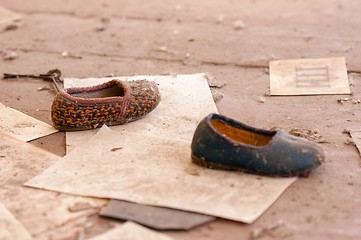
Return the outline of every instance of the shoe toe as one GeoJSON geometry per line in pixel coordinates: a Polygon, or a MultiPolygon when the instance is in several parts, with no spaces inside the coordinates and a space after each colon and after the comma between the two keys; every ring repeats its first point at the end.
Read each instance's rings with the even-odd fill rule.
{"type": "Polygon", "coordinates": [[[290,152],[288,157],[289,161],[285,161],[284,170],[290,174],[288,175],[307,176],[311,171],[311,170],[316,168],[321,165],[325,158],[325,154],[322,148],[316,144],[307,140],[301,139],[293,146],[290,152]]]}
{"type": "Polygon", "coordinates": [[[320,146],[310,141],[300,138],[288,138],[284,136],[283,140],[269,148],[267,148],[267,151],[262,153],[255,152],[254,157],[254,161],[251,161],[247,167],[253,171],[251,172],[256,172],[271,176],[307,176],[314,169],[321,165],[325,158],[324,152],[320,146]]]}
{"type": "Polygon", "coordinates": [[[132,90],[131,98],[128,109],[126,118],[127,118],[131,121],[138,119],[149,113],[156,108],[160,101],[160,95],[159,90],[156,83],[154,82],[143,80],[139,80],[135,81],[128,82],[132,90]]]}

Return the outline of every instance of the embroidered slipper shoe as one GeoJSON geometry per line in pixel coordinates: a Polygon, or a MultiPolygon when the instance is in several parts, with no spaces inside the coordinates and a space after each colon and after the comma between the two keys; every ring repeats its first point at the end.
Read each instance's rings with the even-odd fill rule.
{"type": "Polygon", "coordinates": [[[86,130],[100,127],[105,124],[109,126],[123,124],[134,121],[146,115],[156,108],[160,101],[160,94],[156,83],[144,80],[128,81],[113,80],[96,86],[89,87],[62,89],[55,97],[52,107],[52,120],[55,128],[66,131],[86,130]]]}
{"type": "Polygon", "coordinates": [[[249,126],[218,114],[211,114],[200,122],[194,134],[191,146],[192,154],[192,161],[196,164],[210,168],[228,170],[237,170],[264,175],[273,176],[300,176],[307,177],[314,168],[318,167],[325,158],[324,151],[317,144],[302,138],[293,136],[282,130],[276,131],[271,131],[259,129],[249,126]]]}

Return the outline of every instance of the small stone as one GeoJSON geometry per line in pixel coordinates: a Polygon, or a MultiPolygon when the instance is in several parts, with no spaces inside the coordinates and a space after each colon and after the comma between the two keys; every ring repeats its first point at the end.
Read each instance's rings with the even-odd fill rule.
{"type": "Polygon", "coordinates": [[[82,57],[77,55],[75,55],[67,51],[63,51],[61,54],[62,57],[67,58],[82,59],[82,57]]]}
{"type": "Polygon", "coordinates": [[[154,50],[160,52],[168,52],[168,48],[165,46],[161,46],[159,47],[155,47],[154,50]]]}
{"type": "Polygon", "coordinates": [[[103,17],[100,19],[101,23],[106,24],[110,23],[111,20],[110,17],[103,17]]]}
{"type": "Polygon", "coordinates": [[[185,172],[191,175],[195,176],[199,176],[199,172],[197,168],[191,167],[189,167],[185,169],[185,172]]]}
{"type": "Polygon", "coordinates": [[[10,23],[12,24],[7,25],[4,30],[7,31],[16,30],[19,26],[19,25],[15,23],[10,23]]]}
{"type": "Polygon", "coordinates": [[[345,144],[348,145],[354,145],[355,147],[356,144],[353,139],[349,138],[347,140],[346,138],[345,144]]]}
{"type": "Polygon", "coordinates": [[[45,86],[38,88],[37,91],[47,91],[51,90],[48,86],[45,86]]]}
{"type": "Polygon", "coordinates": [[[344,100],[339,99],[336,101],[341,104],[345,103],[342,101],[344,100]]]}
{"type": "Polygon", "coordinates": [[[4,51],[3,54],[3,59],[6,60],[14,60],[18,58],[20,56],[14,51],[4,51]]]}
{"type": "Polygon", "coordinates": [[[214,102],[216,103],[221,100],[224,96],[222,93],[214,91],[212,91],[212,94],[214,102]]]}
{"type": "Polygon", "coordinates": [[[257,228],[251,231],[251,235],[250,238],[254,240],[255,239],[261,238],[267,235],[273,237],[278,238],[276,239],[284,238],[290,235],[290,233],[286,227],[282,219],[278,220],[278,221],[266,226],[259,228],[257,228]]]}
{"type": "Polygon", "coordinates": [[[224,21],[224,16],[225,15],[222,14],[218,15],[217,20],[217,24],[222,24],[224,21]]]}
{"type": "Polygon", "coordinates": [[[234,22],[233,26],[235,30],[240,30],[245,28],[245,24],[242,20],[238,20],[234,22]]]}
{"type": "Polygon", "coordinates": [[[343,103],[351,100],[352,99],[345,97],[347,98],[342,98],[337,100],[339,104],[340,103],[343,104],[343,103]]]}
{"type": "Polygon", "coordinates": [[[95,31],[100,32],[105,31],[106,30],[106,26],[103,24],[100,25],[95,28],[95,31]]]}
{"type": "Polygon", "coordinates": [[[261,103],[265,103],[265,99],[261,96],[258,96],[257,99],[258,102],[261,103]]]}
{"type": "Polygon", "coordinates": [[[114,147],[116,148],[112,148],[111,151],[114,152],[122,149],[122,147],[114,147]]]}
{"type": "Polygon", "coordinates": [[[86,202],[78,202],[73,205],[67,208],[71,212],[76,212],[97,208],[93,206],[90,203],[86,202]]]}
{"type": "Polygon", "coordinates": [[[69,57],[70,55],[71,54],[67,51],[63,51],[61,54],[62,57],[69,57]]]}

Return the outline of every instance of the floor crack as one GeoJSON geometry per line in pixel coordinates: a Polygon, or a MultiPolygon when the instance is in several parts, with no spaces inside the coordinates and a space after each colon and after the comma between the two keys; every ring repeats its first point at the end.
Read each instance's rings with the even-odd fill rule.
{"type": "MultiPolygon", "coordinates": [[[[114,54],[103,53],[91,52],[80,52],[78,53],[72,53],[78,56],[86,56],[107,57],[118,58],[122,59],[141,60],[146,60],[166,62],[170,62],[179,63],[185,65],[206,65],[223,66],[227,66],[243,68],[268,68],[268,65],[256,64],[241,63],[221,62],[202,60],[198,60],[194,59],[194,63],[187,64],[187,59],[177,58],[169,59],[147,56],[130,56],[114,54]]],[[[9,48],[9,50],[14,51],[19,51],[27,53],[37,53],[58,54],[56,55],[62,54],[58,51],[50,50],[37,50],[25,48],[9,48]]]]}

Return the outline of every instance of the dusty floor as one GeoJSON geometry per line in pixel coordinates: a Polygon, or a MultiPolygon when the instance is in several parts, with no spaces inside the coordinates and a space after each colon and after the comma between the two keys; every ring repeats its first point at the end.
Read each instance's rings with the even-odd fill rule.
{"type": "MultiPolygon", "coordinates": [[[[340,104],[337,100],[344,97],[361,98],[361,43],[360,39],[361,21],[359,14],[361,2],[349,0],[345,1],[327,0],[322,1],[300,0],[290,1],[286,0],[270,1],[247,0],[243,1],[228,0],[224,1],[158,0],[150,1],[88,0],[58,0],[54,1],[38,0],[28,1],[2,0],[0,5],[23,14],[23,24],[17,29],[0,33],[1,51],[9,50],[16,51],[19,57],[11,61],[0,59],[0,72],[44,73],[53,68],[59,68],[65,77],[97,77],[110,75],[169,74],[205,72],[210,73],[210,83],[222,86],[214,92],[224,96],[217,103],[220,113],[257,127],[265,128],[278,127],[288,130],[295,128],[316,130],[330,142],[321,144],[327,155],[327,161],[307,179],[301,179],[291,186],[267,212],[253,224],[249,225],[224,220],[220,220],[189,232],[166,232],[177,239],[250,239],[252,235],[279,223],[273,230],[266,231],[258,239],[361,239],[361,157],[355,146],[346,143],[349,136],[343,129],[360,129],[361,105],[350,102],[340,104]],[[353,96],[347,96],[269,97],[268,61],[276,59],[326,57],[346,56],[353,96]],[[61,55],[66,51],[71,54],[67,57],[61,55]]],[[[51,123],[49,116],[54,91],[38,91],[39,87],[52,85],[42,81],[25,79],[16,81],[0,80],[0,101],[47,123],[51,123]]],[[[35,141],[33,144],[62,156],[65,152],[64,133],[58,133],[35,141]]],[[[112,227],[114,223],[94,216],[87,220],[93,224],[85,233],[86,237],[102,232],[112,227]]],[[[77,239],[77,234],[68,230],[66,237],[59,233],[58,239],[77,239]]]]}

